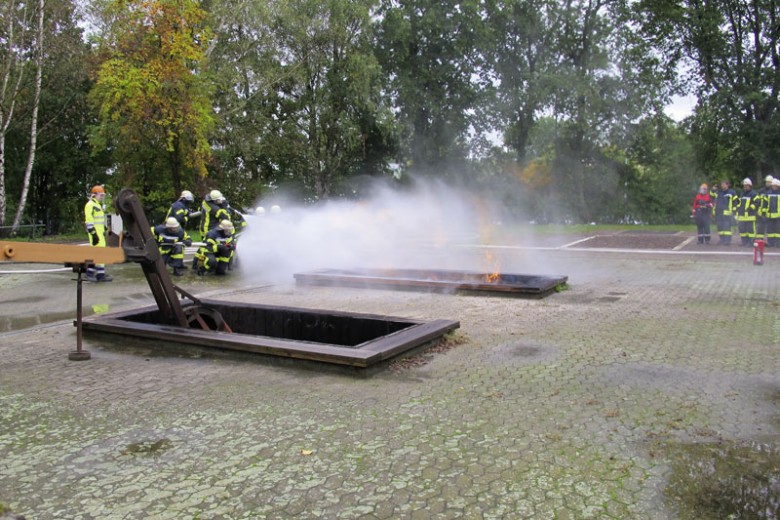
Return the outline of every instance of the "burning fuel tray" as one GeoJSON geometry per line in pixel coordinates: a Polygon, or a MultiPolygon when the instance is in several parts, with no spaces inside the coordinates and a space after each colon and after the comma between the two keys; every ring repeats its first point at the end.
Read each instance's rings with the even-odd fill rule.
{"type": "Polygon", "coordinates": [[[294,274],[297,283],[308,285],[333,285],[353,287],[363,287],[403,289],[424,289],[442,291],[461,291],[499,293],[541,297],[553,293],[558,286],[567,282],[568,276],[548,276],[494,273],[496,274],[453,270],[402,269],[354,269],[350,270],[330,269],[323,269],[294,274]]]}
{"type": "Polygon", "coordinates": [[[395,356],[438,338],[459,327],[459,322],[450,320],[427,321],[387,316],[238,303],[210,300],[200,300],[201,306],[219,311],[233,333],[191,329],[161,323],[159,308],[152,306],[134,310],[91,317],[83,322],[84,331],[96,331],[220,349],[233,350],[361,367],[366,367],[395,356]]]}

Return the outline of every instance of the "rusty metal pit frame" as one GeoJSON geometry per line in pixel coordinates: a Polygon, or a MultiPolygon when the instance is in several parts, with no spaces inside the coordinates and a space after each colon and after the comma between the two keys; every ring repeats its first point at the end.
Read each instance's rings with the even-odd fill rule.
{"type": "Polygon", "coordinates": [[[542,297],[550,294],[567,282],[568,276],[551,276],[497,273],[484,273],[472,271],[417,269],[322,269],[294,274],[297,284],[355,287],[447,291],[478,293],[489,293],[531,297],[542,297]]]}
{"type": "Polygon", "coordinates": [[[232,328],[232,333],[185,328],[161,323],[159,308],[152,306],[134,310],[90,317],[82,324],[86,333],[94,331],[225,350],[232,350],[360,367],[367,367],[396,356],[432,341],[460,327],[458,321],[440,319],[428,321],[376,315],[228,302],[212,300],[200,300],[200,307],[216,310],[232,328]]]}

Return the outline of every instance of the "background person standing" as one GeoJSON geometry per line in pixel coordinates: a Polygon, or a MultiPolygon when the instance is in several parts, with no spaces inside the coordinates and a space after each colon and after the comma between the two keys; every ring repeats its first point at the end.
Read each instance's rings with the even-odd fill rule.
{"type": "Polygon", "coordinates": [[[753,241],[756,237],[756,223],[757,213],[760,202],[758,193],[753,188],[752,180],[746,177],[743,181],[743,192],[739,199],[736,209],[736,218],[742,246],[747,247],[752,246],[753,241]]]}
{"type": "Polygon", "coordinates": [[[733,221],[733,211],[738,198],[735,191],[731,189],[729,181],[723,180],[720,184],[720,188],[716,194],[715,201],[715,216],[716,224],[719,236],[719,244],[727,246],[731,244],[733,221]]]}
{"type": "Polygon", "coordinates": [[[697,236],[699,244],[709,244],[711,237],[710,232],[713,203],[713,199],[709,191],[707,184],[701,184],[699,190],[694,199],[692,212],[692,216],[695,220],[697,227],[697,236]]]}
{"type": "MultiPolygon", "coordinates": [[[[96,185],[92,187],[89,199],[86,204],[84,209],[85,217],[85,225],[91,247],[106,247],[106,218],[104,204],[106,193],[102,185],[96,185]]],[[[105,273],[105,264],[97,264],[87,268],[86,277],[87,281],[100,282],[108,282],[112,281],[112,277],[105,273]]]]}
{"type": "Polygon", "coordinates": [[[780,179],[776,178],[771,181],[771,189],[765,194],[762,197],[761,211],[766,219],[766,247],[780,247],[780,179]]]}
{"type": "Polygon", "coordinates": [[[771,185],[774,178],[770,174],[764,178],[765,185],[758,190],[759,201],[759,205],[756,226],[756,237],[764,239],[766,238],[766,218],[763,214],[762,205],[763,204],[765,195],[771,190],[771,185]]]}

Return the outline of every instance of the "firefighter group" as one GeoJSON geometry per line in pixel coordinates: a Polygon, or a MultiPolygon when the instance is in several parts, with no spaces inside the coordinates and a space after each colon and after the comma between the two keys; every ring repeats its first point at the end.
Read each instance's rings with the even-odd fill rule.
{"type": "Polygon", "coordinates": [[[719,238],[718,245],[731,246],[734,226],[737,228],[741,246],[752,247],[757,238],[763,240],[766,247],[780,247],[780,179],[767,176],[764,180],[764,186],[756,191],[750,178],[745,178],[742,182],[742,191],[739,195],[731,187],[729,181],[722,181],[718,187],[709,188],[707,184],[702,184],[694,199],[692,213],[697,226],[698,244],[709,244],[711,239],[710,229],[713,217],[719,238]]]}
{"type": "MultiPolygon", "coordinates": [[[[193,209],[195,200],[192,191],[184,190],[169,208],[164,223],[151,227],[151,233],[157,242],[161,256],[165,264],[171,267],[173,276],[182,276],[189,270],[184,261],[185,247],[193,246],[193,241],[186,229],[199,217],[198,228],[201,238],[201,243],[196,251],[191,265],[193,272],[199,275],[211,274],[224,275],[234,268],[238,234],[248,225],[241,212],[230,206],[227,200],[219,190],[213,190],[206,194],[201,205],[197,210],[193,209]]],[[[107,225],[104,202],[106,194],[104,187],[96,184],[91,190],[89,198],[84,208],[86,229],[91,246],[106,247],[107,225]]],[[[108,282],[113,279],[105,270],[105,265],[95,265],[87,269],[86,280],[96,282],[108,282]]],[[[256,214],[263,215],[266,211],[258,206],[256,214]]],[[[279,212],[279,206],[273,206],[271,213],[279,212]]]]}

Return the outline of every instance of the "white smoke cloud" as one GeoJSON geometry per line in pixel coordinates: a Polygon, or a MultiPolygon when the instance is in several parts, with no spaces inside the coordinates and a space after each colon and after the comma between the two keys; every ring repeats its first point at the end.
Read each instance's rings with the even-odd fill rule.
{"type": "Polygon", "coordinates": [[[273,214],[268,211],[271,204],[260,202],[267,210],[264,216],[247,216],[249,226],[241,235],[238,248],[242,275],[254,281],[291,282],[295,273],[327,268],[339,269],[372,268],[418,268],[492,270],[501,268],[495,254],[486,262],[486,250],[462,246],[488,242],[499,219],[495,206],[484,198],[438,181],[416,182],[414,189],[396,189],[379,185],[371,197],[356,201],[334,201],[312,206],[281,205],[281,212],[273,214]]]}

